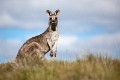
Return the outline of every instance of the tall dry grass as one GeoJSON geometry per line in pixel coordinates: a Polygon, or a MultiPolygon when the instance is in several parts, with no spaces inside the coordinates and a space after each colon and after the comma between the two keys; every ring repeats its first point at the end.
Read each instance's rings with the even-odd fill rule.
{"type": "Polygon", "coordinates": [[[43,61],[37,59],[33,60],[25,60],[21,61],[18,63],[10,63],[0,64],[0,80],[120,80],[120,59],[112,59],[107,57],[103,57],[91,55],[87,55],[82,59],[77,59],[74,61],[43,61]]]}

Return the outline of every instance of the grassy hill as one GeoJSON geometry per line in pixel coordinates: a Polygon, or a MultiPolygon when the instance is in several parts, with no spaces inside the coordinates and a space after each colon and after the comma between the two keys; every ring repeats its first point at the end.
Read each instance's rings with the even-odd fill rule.
{"type": "Polygon", "coordinates": [[[106,57],[102,57],[90,55],[88,55],[83,58],[84,59],[77,59],[74,61],[57,61],[59,60],[53,61],[42,61],[37,59],[35,60],[25,60],[18,63],[10,63],[0,64],[0,80],[120,80],[120,59],[113,59],[106,57]]]}

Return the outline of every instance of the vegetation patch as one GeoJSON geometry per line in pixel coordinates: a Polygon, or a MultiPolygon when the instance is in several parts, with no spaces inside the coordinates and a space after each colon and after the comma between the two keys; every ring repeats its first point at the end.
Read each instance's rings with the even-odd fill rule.
{"type": "Polygon", "coordinates": [[[91,55],[87,55],[82,59],[77,59],[74,61],[58,61],[60,60],[49,61],[45,60],[45,61],[37,59],[31,60],[33,59],[20,61],[19,62],[15,63],[8,63],[0,64],[0,80],[120,80],[120,59],[112,59],[107,57],[103,57],[91,55]]]}

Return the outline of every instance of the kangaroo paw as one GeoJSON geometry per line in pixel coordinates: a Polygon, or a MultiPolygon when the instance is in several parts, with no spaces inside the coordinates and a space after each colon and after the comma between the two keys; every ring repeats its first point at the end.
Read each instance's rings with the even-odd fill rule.
{"type": "Polygon", "coordinates": [[[50,52],[50,57],[53,57],[53,51],[50,52]]]}
{"type": "Polygon", "coordinates": [[[50,54],[50,57],[53,57],[53,54],[50,54]]]}

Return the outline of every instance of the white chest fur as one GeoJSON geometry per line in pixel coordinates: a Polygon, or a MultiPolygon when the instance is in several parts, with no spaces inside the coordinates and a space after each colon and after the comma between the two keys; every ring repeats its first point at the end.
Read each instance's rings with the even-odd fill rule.
{"type": "Polygon", "coordinates": [[[58,31],[55,31],[51,33],[51,42],[53,46],[54,44],[58,39],[59,37],[59,35],[58,31]]]}

